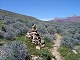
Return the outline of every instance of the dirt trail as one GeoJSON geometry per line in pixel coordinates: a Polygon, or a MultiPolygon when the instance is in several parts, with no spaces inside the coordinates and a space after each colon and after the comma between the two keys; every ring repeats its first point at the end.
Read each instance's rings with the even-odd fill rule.
{"type": "Polygon", "coordinates": [[[54,40],[54,44],[52,48],[50,50],[54,56],[55,56],[57,60],[63,60],[61,57],[59,52],[57,51],[60,46],[61,40],[60,41],[61,37],[59,34],[55,34],[56,38],[56,40],[54,40]]]}

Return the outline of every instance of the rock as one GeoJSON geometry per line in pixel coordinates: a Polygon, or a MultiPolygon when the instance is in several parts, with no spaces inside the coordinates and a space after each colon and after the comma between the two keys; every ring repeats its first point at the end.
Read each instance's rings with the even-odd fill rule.
{"type": "Polygon", "coordinates": [[[32,27],[32,28],[36,29],[36,25],[35,23],[32,27]]]}
{"type": "Polygon", "coordinates": [[[37,37],[34,33],[32,36],[33,36],[33,39],[38,39],[38,35],[37,37]]]}
{"type": "Polygon", "coordinates": [[[42,44],[41,47],[44,48],[45,46],[45,44],[42,44]]]}
{"type": "Polygon", "coordinates": [[[35,40],[33,39],[32,38],[32,43],[35,44],[35,40]]]}
{"type": "Polygon", "coordinates": [[[42,48],[45,47],[45,43],[44,40],[41,40],[41,46],[42,48]]]}
{"type": "Polygon", "coordinates": [[[36,50],[40,50],[40,46],[36,46],[36,50]]]}
{"type": "Polygon", "coordinates": [[[44,40],[41,40],[41,43],[44,43],[44,40]]]}
{"type": "Polygon", "coordinates": [[[34,35],[38,33],[36,32],[31,32],[31,34],[35,34],[34,35]]]}
{"type": "Polygon", "coordinates": [[[41,45],[41,47],[44,47],[45,45],[44,40],[41,40],[39,33],[37,32],[36,25],[34,24],[31,29],[29,32],[28,30],[28,34],[27,32],[26,37],[30,38],[31,39],[33,44],[38,45],[42,44],[41,45]]]}
{"type": "Polygon", "coordinates": [[[56,60],[53,58],[51,58],[51,60],[56,60]]]}
{"type": "Polygon", "coordinates": [[[72,50],[74,54],[78,54],[76,50],[72,50]]]}
{"type": "Polygon", "coordinates": [[[33,55],[31,55],[31,60],[37,60],[39,58],[41,60],[41,57],[33,55]]]}
{"type": "Polygon", "coordinates": [[[28,38],[32,38],[32,34],[31,33],[27,33],[26,35],[26,39],[28,36],[28,38]]]}

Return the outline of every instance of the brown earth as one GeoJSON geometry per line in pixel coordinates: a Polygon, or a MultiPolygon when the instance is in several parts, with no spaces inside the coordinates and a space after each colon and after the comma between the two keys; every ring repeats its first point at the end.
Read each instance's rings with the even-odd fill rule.
{"type": "Polygon", "coordinates": [[[59,52],[58,51],[59,46],[60,48],[61,40],[60,41],[61,37],[59,34],[55,34],[56,38],[57,39],[53,41],[54,43],[53,47],[50,49],[50,50],[57,60],[63,60],[62,57],[61,57],[59,52]]]}

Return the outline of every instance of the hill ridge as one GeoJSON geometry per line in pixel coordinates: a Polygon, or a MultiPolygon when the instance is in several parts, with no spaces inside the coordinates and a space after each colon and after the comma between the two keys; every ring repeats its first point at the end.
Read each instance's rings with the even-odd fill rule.
{"type": "Polygon", "coordinates": [[[72,16],[72,17],[60,18],[56,18],[52,20],[49,21],[53,22],[51,21],[56,22],[76,22],[80,21],[80,16],[72,16]]]}
{"type": "Polygon", "coordinates": [[[34,17],[21,14],[9,11],[1,9],[0,10],[0,16],[4,16],[3,17],[5,16],[18,18],[29,19],[30,17],[30,20],[40,20],[34,17]]]}

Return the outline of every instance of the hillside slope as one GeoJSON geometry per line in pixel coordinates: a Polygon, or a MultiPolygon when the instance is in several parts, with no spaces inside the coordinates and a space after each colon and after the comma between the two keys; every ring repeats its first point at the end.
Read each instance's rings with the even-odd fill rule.
{"type": "MultiPolygon", "coordinates": [[[[45,40],[46,46],[49,48],[51,48],[52,43],[53,44],[53,40],[56,40],[55,39],[55,35],[54,37],[55,33],[61,34],[59,35],[62,37],[61,41],[59,40],[61,39],[59,39],[55,41],[54,42],[56,46],[56,44],[57,44],[58,48],[60,44],[59,42],[61,42],[61,46],[64,46],[65,48],[68,47],[68,49],[73,49],[76,45],[79,46],[80,46],[80,22],[78,21],[80,17],[75,16],[63,19],[65,18],[62,18],[61,21],[60,20],[58,21],[56,20],[48,22],[50,21],[41,21],[36,18],[29,16],[27,16],[23,15],[8,11],[0,9],[0,46],[1,46],[6,43],[13,40],[15,41],[16,40],[20,40],[25,42],[28,47],[29,45],[30,51],[31,53],[35,55],[40,55],[40,52],[39,52],[35,50],[35,46],[31,45],[30,41],[29,43],[28,40],[25,39],[25,34],[29,31],[33,24],[36,24],[37,29],[39,34],[40,34],[41,38],[45,40]],[[57,41],[59,44],[56,43],[57,41]],[[68,21],[68,22],[66,21],[67,19],[68,21]],[[64,23],[62,22],[65,21],[64,23]]],[[[54,53],[56,56],[58,51],[56,50],[59,49],[56,47],[52,49],[55,49],[51,51],[55,51],[54,53]]],[[[63,51],[63,54],[66,50],[64,48],[62,49],[61,50],[61,54],[63,51]]],[[[78,55],[80,54],[79,50],[76,49],[78,53],[78,55]]],[[[71,57],[72,59],[72,56],[75,54],[70,55],[70,57],[71,57]]],[[[77,58],[76,55],[75,58],[77,58]]],[[[60,56],[59,54],[58,56],[60,56]]]]}
{"type": "Polygon", "coordinates": [[[12,12],[5,10],[0,9],[0,19],[6,17],[7,16],[8,17],[17,18],[30,20],[40,20],[36,18],[31,16],[24,15],[12,12]]]}

